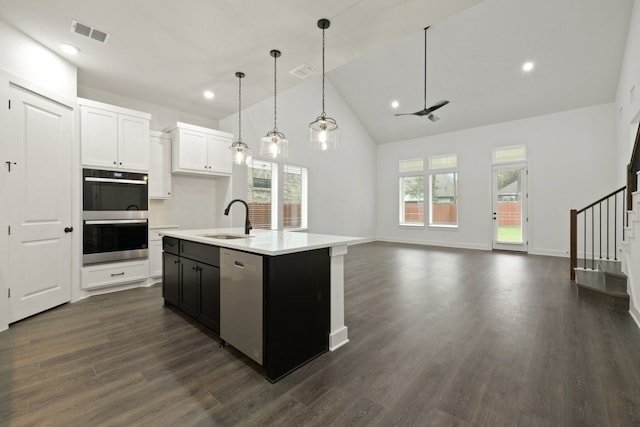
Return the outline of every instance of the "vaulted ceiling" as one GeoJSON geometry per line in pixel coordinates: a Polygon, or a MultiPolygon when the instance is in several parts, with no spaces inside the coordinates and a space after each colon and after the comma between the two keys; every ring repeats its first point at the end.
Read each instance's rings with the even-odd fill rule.
{"type": "Polygon", "coordinates": [[[60,0],[0,0],[0,18],[58,53],[62,42],[74,45],[82,52],[68,60],[78,66],[78,86],[116,94],[214,119],[224,118],[237,111],[237,70],[248,74],[243,83],[243,105],[248,106],[273,96],[273,60],[269,55],[270,49],[279,49],[279,92],[305,81],[286,72],[304,63],[321,71],[321,32],[316,25],[318,18],[329,18],[333,23],[327,31],[327,76],[378,144],[614,101],[633,0],[565,0],[329,0],[325,1],[295,0],[254,1],[248,0],[139,0],[133,1],[60,0]],[[430,24],[428,49],[428,104],[444,99],[452,102],[436,113],[442,119],[436,123],[415,116],[395,117],[393,113],[417,111],[423,107],[424,27],[430,24]],[[69,31],[74,19],[111,34],[105,45],[69,31]],[[523,73],[520,66],[527,60],[536,63],[533,72],[523,73]],[[216,94],[214,100],[205,100],[201,93],[208,88],[216,94]],[[389,107],[392,100],[399,101],[398,111],[389,107]]]}

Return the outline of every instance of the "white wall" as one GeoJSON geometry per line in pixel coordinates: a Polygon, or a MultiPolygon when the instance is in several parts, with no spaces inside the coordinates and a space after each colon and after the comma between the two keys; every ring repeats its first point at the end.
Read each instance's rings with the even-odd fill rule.
{"type": "Polygon", "coordinates": [[[169,200],[150,200],[149,219],[150,225],[178,225],[184,229],[216,228],[229,226],[230,222],[223,214],[224,209],[231,197],[230,177],[221,177],[217,178],[172,174],[172,194],[169,200]]]}
{"type": "Polygon", "coordinates": [[[378,150],[378,239],[385,240],[481,249],[490,249],[492,236],[491,178],[492,152],[493,147],[526,144],[529,164],[529,253],[566,256],[569,248],[569,211],[573,208],[580,208],[615,189],[616,182],[615,157],[615,108],[613,103],[586,108],[423,138],[381,145],[378,150]],[[459,230],[450,230],[403,228],[398,226],[398,160],[423,157],[426,162],[431,155],[457,153],[459,178],[459,230]]]}
{"type": "MultiPolygon", "coordinates": [[[[10,82],[21,86],[71,106],[75,106],[77,73],[76,67],[2,21],[0,21],[0,98],[4,104],[8,98],[8,90],[10,82]]],[[[9,301],[7,296],[8,248],[8,236],[6,232],[0,234],[0,332],[8,327],[9,317],[9,301]]],[[[0,200],[8,201],[8,190],[5,185],[7,171],[4,167],[0,173],[0,200]]],[[[0,203],[0,223],[4,227],[10,223],[8,203],[0,203]]],[[[0,129],[6,130],[8,126],[8,109],[4,106],[0,111],[0,129]]],[[[3,162],[7,159],[8,145],[4,139],[0,145],[0,157],[3,162]]],[[[77,286],[79,275],[75,270],[72,276],[72,286],[77,286]]],[[[77,139],[74,143],[74,151],[69,155],[78,160],[77,144],[77,139]]],[[[78,244],[74,240],[73,253],[78,253],[78,244]]]]}
{"type": "Polygon", "coordinates": [[[29,83],[31,89],[46,95],[53,94],[58,98],[75,101],[76,96],[77,72],[76,67],[8,24],[0,20],[0,69],[15,76],[29,83]]]}
{"type": "MultiPolygon", "coordinates": [[[[337,120],[341,133],[341,146],[337,151],[321,152],[308,147],[308,126],[321,112],[321,77],[315,77],[278,95],[278,128],[290,140],[289,158],[278,162],[307,167],[309,172],[309,232],[357,236],[371,238],[375,237],[376,211],[376,145],[347,105],[327,80],[326,87],[326,114],[337,120]]],[[[242,138],[252,149],[254,158],[259,158],[259,139],[273,128],[273,97],[242,111],[242,138]]],[[[246,167],[233,166],[233,196],[246,199],[246,167]]],[[[237,136],[238,118],[235,114],[220,121],[221,130],[232,132],[237,136]]],[[[239,216],[234,214],[234,226],[240,226],[239,216]]]]}
{"type": "MultiPolygon", "coordinates": [[[[640,0],[635,0],[633,9],[625,53],[620,76],[616,100],[618,134],[617,139],[617,161],[618,179],[620,185],[626,185],[626,165],[629,163],[636,133],[640,119],[640,0]]],[[[630,243],[633,252],[622,254],[627,260],[626,264],[628,279],[628,291],[630,295],[630,312],[640,327],[640,265],[637,261],[640,247],[637,242],[630,243]]],[[[635,225],[635,233],[639,232],[637,223],[635,225]]]]}
{"type": "Polygon", "coordinates": [[[625,52],[620,75],[616,99],[616,107],[618,115],[617,128],[618,132],[617,143],[619,185],[626,185],[625,167],[629,162],[640,117],[640,0],[635,0],[629,30],[625,52]]]}

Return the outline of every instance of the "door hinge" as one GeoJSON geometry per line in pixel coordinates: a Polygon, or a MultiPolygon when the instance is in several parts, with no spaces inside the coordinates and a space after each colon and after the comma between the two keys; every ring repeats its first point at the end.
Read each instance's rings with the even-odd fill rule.
{"type": "Polygon", "coordinates": [[[11,228],[9,224],[8,227],[8,235],[11,235],[11,228]]]}
{"type": "Polygon", "coordinates": [[[8,289],[8,298],[12,297],[11,296],[11,291],[10,293],[11,289],[9,287],[8,289]]]}
{"type": "Polygon", "coordinates": [[[11,107],[11,101],[9,98],[8,103],[8,108],[10,111],[11,107]]]}

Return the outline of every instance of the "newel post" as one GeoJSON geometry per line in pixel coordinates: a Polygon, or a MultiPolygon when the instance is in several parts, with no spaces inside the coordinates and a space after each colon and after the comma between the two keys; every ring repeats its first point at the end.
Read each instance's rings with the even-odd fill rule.
{"type": "Polygon", "coordinates": [[[575,270],[577,267],[577,210],[573,209],[570,212],[570,276],[571,280],[575,280],[575,270]]]}

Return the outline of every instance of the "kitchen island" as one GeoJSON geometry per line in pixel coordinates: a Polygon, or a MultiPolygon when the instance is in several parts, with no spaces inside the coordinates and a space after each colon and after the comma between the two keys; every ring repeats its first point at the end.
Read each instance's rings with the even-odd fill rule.
{"type": "Polygon", "coordinates": [[[166,304],[174,306],[209,328],[220,337],[223,343],[229,344],[265,368],[265,377],[273,382],[328,350],[333,351],[348,342],[347,328],[344,324],[344,259],[348,245],[358,242],[361,238],[285,231],[253,230],[250,236],[245,235],[242,229],[169,230],[163,234],[163,296],[166,304]]]}

